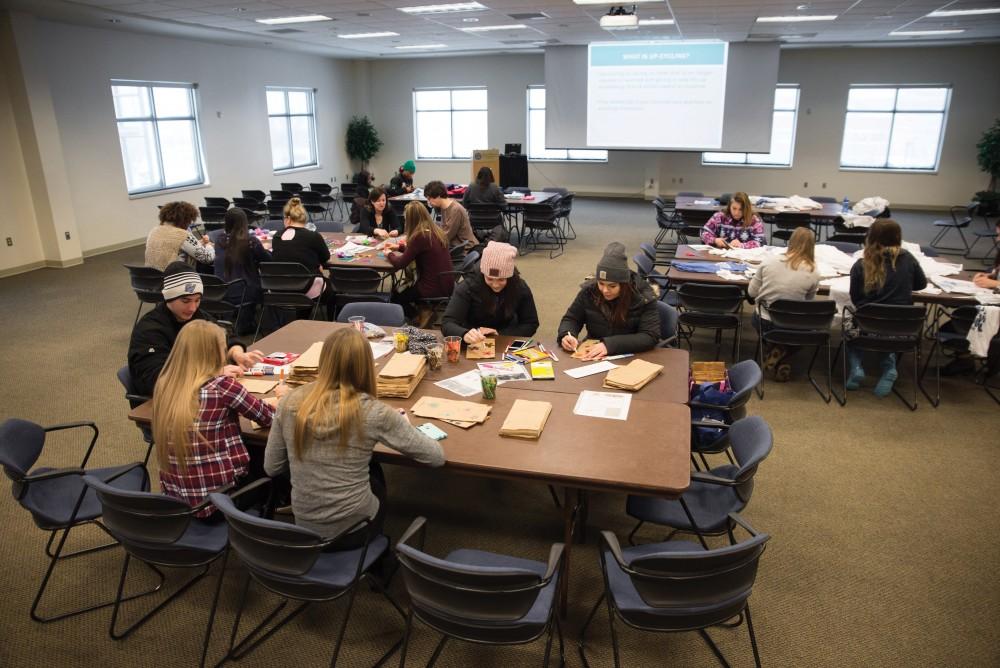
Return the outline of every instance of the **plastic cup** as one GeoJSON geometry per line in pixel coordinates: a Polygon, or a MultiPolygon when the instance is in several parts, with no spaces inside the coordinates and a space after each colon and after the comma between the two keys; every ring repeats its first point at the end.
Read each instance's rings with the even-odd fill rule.
{"type": "Polygon", "coordinates": [[[449,363],[458,363],[460,355],[461,345],[461,338],[457,336],[449,336],[445,338],[445,346],[447,353],[447,358],[449,363]]]}
{"type": "Polygon", "coordinates": [[[481,383],[483,398],[487,400],[493,400],[496,398],[497,380],[497,376],[492,373],[481,373],[481,383]]]}
{"type": "Polygon", "coordinates": [[[427,362],[429,367],[432,371],[440,369],[442,365],[442,361],[444,353],[443,346],[440,344],[435,344],[428,347],[426,353],[427,362]]]}
{"type": "Polygon", "coordinates": [[[365,317],[360,315],[356,316],[350,316],[348,319],[349,323],[357,330],[363,334],[364,332],[365,321],[366,321],[365,317]]]}

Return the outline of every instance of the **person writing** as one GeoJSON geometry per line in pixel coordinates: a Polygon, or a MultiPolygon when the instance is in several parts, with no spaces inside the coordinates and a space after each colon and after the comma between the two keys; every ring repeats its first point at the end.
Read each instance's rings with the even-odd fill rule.
{"type": "Polygon", "coordinates": [[[359,226],[357,230],[358,233],[383,239],[390,237],[395,237],[402,233],[403,229],[402,223],[391,207],[387,206],[387,199],[385,191],[380,188],[376,187],[369,190],[366,206],[361,210],[359,226]]]}
{"type": "Polygon", "coordinates": [[[497,334],[524,337],[532,337],[539,325],[537,311],[530,288],[517,271],[514,261],[518,250],[510,244],[490,241],[484,249],[478,270],[456,286],[442,319],[442,334],[446,336],[460,336],[468,344],[480,343],[488,336],[497,334]]]}
{"type": "Polygon", "coordinates": [[[497,204],[502,206],[506,205],[506,199],[503,193],[495,183],[494,175],[489,167],[483,166],[478,170],[475,183],[470,184],[463,197],[463,205],[466,207],[471,204],[497,204]]]}
{"type": "MultiPolygon", "coordinates": [[[[178,261],[169,265],[164,272],[162,292],[164,301],[159,303],[136,323],[131,335],[127,358],[133,390],[137,395],[150,396],[180,333],[185,326],[196,321],[214,322],[214,318],[199,308],[203,291],[202,278],[184,262],[178,261]]],[[[227,342],[227,357],[233,363],[222,370],[226,375],[238,376],[264,358],[260,350],[246,351],[241,343],[231,336],[227,342]]]]}
{"type": "MultiPolygon", "coordinates": [[[[436,467],[444,465],[445,455],[440,445],[409,424],[405,415],[376,399],[376,375],[371,347],[363,336],[354,328],[342,328],[331,333],[323,343],[316,381],[294,389],[280,403],[272,425],[264,455],[264,471],[272,477],[289,471],[292,485],[292,506],[296,524],[317,532],[325,538],[338,536],[359,521],[370,520],[369,535],[380,534],[386,510],[386,486],[380,467],[372,459],[373,447],[381,443],[421,463],[436,467]]],[[[354,549],[365,544],[365,532],[357,531],[337,543],[336,549],[354,549]]]]}
{"type": "Polygon", "coordinates": [[[752,205],[746,193],[737,191],[723,210],[715,213],[703,226],[701,236],[703,243],[720,248],[755,248],[765,245],[765,235],[762,221],[753,211],[752,205]]]}
{"type": "Polygon", "coordinates": [[[393,197],[405,194],[412,193],[414,189],[413,184],[413,176],[416,170],[414,160],[408,160],[399,167],[397,174],[390,179],[390,183],[386,191],[389,197],[393,197]]]}
{"type": "Polygon", "coordinates": [[[429,204],[441,212],[441,225],[446,235],[448,247],[464,246],[466,250],[476,245],[478,241],[474,235],[468,213],[460,203],[448,196],[447,189],[442,181],[431,181],[424,187],[424,194],[429,204]]]}
{"type": "MultiPolygon", "coordinates": [[[[875,219],[867,233],[862,257],[853,265],[850,275],[850,297],[856,309],[868,304],[913,305],[912,293],[927,287],[927,279],[918,261],[902,247],[901,227],[891,218],[875,219]]],[[[895,353],[880,353],[881,376],[875,386],[874,395],[885,398],[890,392],[898,376],[895,353]]],[[[857,390],[865,377],[861,350],[847,343],[847,353],[850,370],[846,385],[848,390],[857,390]]]]}
{"type": "MultiPolygon", "coordinates": [[[[271,405],[253,396],[237,381],[224,373],[225,360],[224,331],[219,326],[199,319],[182,329],[153,390],[152,430],[160,471],[160,485],[164,494],[185,501],[194,507],[202,503],[212,491],[231,485],[239,487],[249,482],[249,455],[240,435],[239,415],[265,426],[271,425],[274,410],[271,405]]],[[[209,506],[195,514],[200,518],[222,520],[213,507],[209,506]]],[[[288,390],[282,384],[277,391],[279,395],[288,390]]]]}
{"type": "Polygon", "coordinates": [[[193,267],[199,264],[213,265],[215,252],[207,234],[198,239],[188,228],[198,218],[199,212],[195,206],[186,202],[171,202],[160,208],[158,216],[160,224],[148,233],[145,248],[145,265],[162,271],[172,262],[180,260],[193,267]]]}
{"type": "Polygon", "coordinates": [[[659,340],[660,324],[655,295],[650,286],[628,268],[624,245],[613,241],[606,248],[597,266],[596,276],[584,283],[559,325],[558,338],[563,350],[575,352],[580,344],[578,337],[582,329],[586,327],[588,338],[600,341],[586,352],[584,359],[597,360],[610,355],[641,352],[653,348],[659,340]]]}
{"type": "Polygon", "coordinates": [[[416,266],[416,282],[409,287],[393,293],[392,300],[402,306],[408,317],[416,316],[416,302],[421,299],[451,296],[454,287],[453,268],[444,232],[431,219],[426,207],[421,201],[409,202],[404,210],[405,241],[386,244],[386,260],[396,269],[401,269],[413,262],[416,266]]]}
{"type": "Polygon", "coordinates": [[[247,216],[241,208],[232,208],[227,210],[224,219],[224,229],[213,233],[216,250],[214,265],[214,272],[216,276],[227,282],[243,279],[244,283],[235,285],[228,290],[225,298],[227,302],[239,306],[242,299],[245,306],[240,311],[239,320],[236,324],[236,332],[241,335],[252,333],[255,319],[255,306],[261,302],[261,293],[259,267],[259,263],[271,261],[271,253],[265,249],[257,238],[249,233],[247,216]]]}

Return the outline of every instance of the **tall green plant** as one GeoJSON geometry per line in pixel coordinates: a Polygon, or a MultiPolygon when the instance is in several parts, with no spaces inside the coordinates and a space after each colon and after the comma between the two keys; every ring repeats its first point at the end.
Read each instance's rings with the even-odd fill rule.
{"type": "Polygon", "coordinates": [[[355,116],[351,118],[347,128],[346,137],[346,148],[350,158],[361,161],[362,169],[366,169],[369,161],[376,155],[383,145],[375,127],[367,116],[359,117],[355,116]]]}
{"type": "Polygon", "coordinates": [[[989,191],[996,191],[1000,174],[1000,118],[998,118],[990,128],[984,132],[980,141],[977,145],[977,160],[980,167],[983,171],[990,175],[989,191]]]}

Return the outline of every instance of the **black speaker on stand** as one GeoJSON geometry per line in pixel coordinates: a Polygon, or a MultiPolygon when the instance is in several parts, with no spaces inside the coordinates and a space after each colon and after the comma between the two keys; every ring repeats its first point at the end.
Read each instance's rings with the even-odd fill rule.
{"type": "Polygon", "coordinates": [[[499,184],[502,189],[513,187],[528,188],[528,171],[527,156],[521,154],[521,144],[505,143],[505,153],[499,156],[499,184]]]}

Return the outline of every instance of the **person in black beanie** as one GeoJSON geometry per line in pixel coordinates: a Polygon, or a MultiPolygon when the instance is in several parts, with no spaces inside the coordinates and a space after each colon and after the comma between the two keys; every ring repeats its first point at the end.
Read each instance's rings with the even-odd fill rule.
{"type": "Polygon", "coordinates": [[[576,350],[580,342],[577,337],[585,326],[588,338],[600,341],[586,352],[584,359],[597,360],[612,355],[641,352],[653,348],[659,340],[660,325],[655,296],[650,286],[628,267],[624,245],[613,241],[606,248],[597,266],[596,275],[583,283],[579,292],[563,317],[558,330],[558,339],[563,349],[572,352],[576,350]]]}

